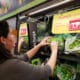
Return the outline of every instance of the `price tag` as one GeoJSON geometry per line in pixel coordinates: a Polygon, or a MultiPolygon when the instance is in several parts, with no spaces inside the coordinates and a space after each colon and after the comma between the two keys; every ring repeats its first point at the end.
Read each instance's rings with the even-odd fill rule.
{"type": "Polygon", "coordinates": [[[25,35],[26,33],[26,28],[22,28],[24,29],[21,29],[21,35],[25,35]]]}
{"type": "Polygon", "coordinates": [[[69,24],[69,31],[71,31],[80,30],[80,20],[72,20],[74,21],[70,21],[69,24]]]}

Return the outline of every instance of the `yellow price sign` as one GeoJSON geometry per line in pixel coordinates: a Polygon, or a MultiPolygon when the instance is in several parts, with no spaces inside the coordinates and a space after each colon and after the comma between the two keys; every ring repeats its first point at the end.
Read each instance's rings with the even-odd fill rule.
{"type": "Polygon", "coordinates": [[[52,33],[55,34],[69,33],[80,33],[80,9],[75,9],[77,10],[74,10],[60,14],[55,14],[53,18],[52,27],[52,33]]]}

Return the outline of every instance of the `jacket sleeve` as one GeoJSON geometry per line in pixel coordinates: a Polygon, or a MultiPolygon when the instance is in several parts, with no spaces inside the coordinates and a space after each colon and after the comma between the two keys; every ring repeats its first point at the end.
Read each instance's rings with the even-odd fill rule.
{"type": "Polygon", "coordinates": [[[30,61],[27,55],[28,54],[23,54],[25,55],[14,55],[15,58],[17,58],[26,62],[29,62],[30,61]]]}

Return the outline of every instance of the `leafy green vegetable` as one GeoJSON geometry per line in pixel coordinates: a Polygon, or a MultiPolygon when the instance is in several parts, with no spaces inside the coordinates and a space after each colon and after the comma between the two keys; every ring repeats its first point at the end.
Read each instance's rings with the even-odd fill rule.
{"type": "Polygon", "coordinates": [[[63,35],[56,35],[51,38],[49,40],[50,44],[52,41],[57,41],[59,45],[59,50],[63,50],[64,48],[64,40],[62,36],[63,35]]]}
{"type": "Polygon", "coordinates": [[[41,63],[41,62],[40,58],[35,58],[31,60],[31,64],[36,65],[40,65],[41,63]]]}
{"type": "Polygon", "coordinates": [[[60,80],[74,80],[74,78],[75,72],[71,66],[67,65],[57,65],[55,69],[55,73],[60,80]]]}
{"type": "Polygon", "coordinates": [[[77,34],[71,37],[72,38],[67,38],[65,41],[65,52],[74,53],[80,53],[80,34],[77,34]]]}
{"type": "Polygon", "coordinates": [[[78,39],[76,39],[73,43],[69,45],[70,50],[71,49],[75,48],[75,46],[80,46],[80,40],[78,39]]]}

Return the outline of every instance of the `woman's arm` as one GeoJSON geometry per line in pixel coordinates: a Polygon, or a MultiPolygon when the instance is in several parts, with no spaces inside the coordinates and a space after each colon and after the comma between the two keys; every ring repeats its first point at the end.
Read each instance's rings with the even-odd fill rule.
{"type": "Polygon", "coordinates": [[[50,58],[47,63],[47,65],[49,65],[51,69],[52,73],[55,67],[57,56],[58,47],[58,43],[56,42],[52,42],[51,45],[51,54],[50,58]]]}
{"type": "Polygon", "coordinates": [[[20,52],[21,46],[24,41],[24,38],[21,38],[18,43],[18,54],[20,52]]]}
{"type": "Polygon", "coordinates": [[[49,38],[50,40],[50,37],[45,37],[40,43],[35,46],[30,50],[26,52],[26,54],[30,60],[33,56],[34,56],[41,47],[49,44],[48,41],[49,38]]]}

